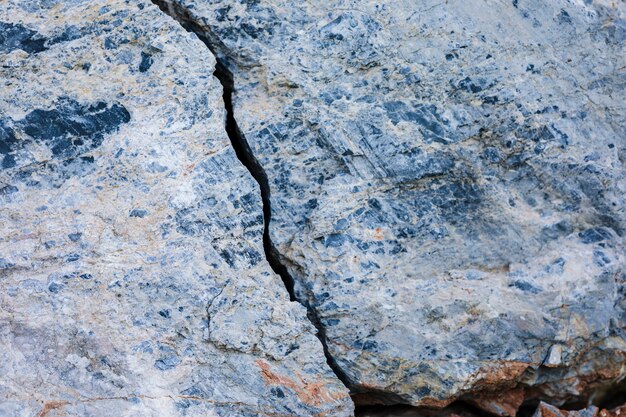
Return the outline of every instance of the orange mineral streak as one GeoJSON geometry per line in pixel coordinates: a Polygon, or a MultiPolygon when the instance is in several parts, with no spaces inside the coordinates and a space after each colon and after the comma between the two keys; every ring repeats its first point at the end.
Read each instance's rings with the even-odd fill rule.
{"type": "Polygon", "coordinates": [[[494,363],[489,368],[481,370],[477,379],[477,385],[484,388],[487,388],[491,386],[499,386],[508,381],[514,381],[529,367],[530,363],[511,361],[499,361],[494,363]]]}
{"type": "Polygon", "coordinates": [[[283,386],[293,391],[301,401],[307,404],[316,406],[343,398],[345,394],[341,392],[330,392],[326,387],[327,382],[322,380],[315,382],[311,382],[304,379],[299,375],[297,375],[297,381],[286,376],[278,374],[272,371],[268,363],[260,359],[255,361],[260,370],[262,376],[267,384],[283,386]]]}
{"type": "Polygon", "coordinates": [[[610,410],[603,410],[599,412],[598,416],[601,417],[625,417],[626,415],[626,405],[610,410]]]}
{"type": "Polygon", "coordinates": [[[38,415],[38,417],[45,417],[52,410],[61,408],[66,405],[70,403],[66,401],[49,401],[44,404],[43,410],[42,408],[41,412],[38,415]]]}

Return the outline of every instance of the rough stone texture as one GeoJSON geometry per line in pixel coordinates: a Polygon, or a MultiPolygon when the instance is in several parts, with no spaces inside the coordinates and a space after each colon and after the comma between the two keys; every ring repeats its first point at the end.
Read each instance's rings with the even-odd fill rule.
{"type": "Polygon", "coordinates": [[[301,304],[290,302],[280,278],[271,271],[262,250],[263,219],[259,187],[236,157],[224,129],[225,112],[220,84],[212,75],[216,61],[203,44],[150,2],[113,0],[13,0],[0,2],[0,362],[0,416],[231,416],[352,415],[352,405],[347,391],[326,364],[322,348],[301,304]]]}
{"type": "Polygon", "coordinates": [[[590,406],[581,410],[561,410],[549,404],[541,402],[532,417],[617,417],[626,415],[626,406],[623,406],[608,410],[603,409],[601,410],[595,406],[590,406]]]}
{"type": "Polygon", "coordinates": [[[473,405],[482,410],[484,410],[496,416],[509,417],[515,417],[525,398],[525,393],[523,387],[510,390],[505,390],[500,392],[485,394],[470,399],[469,402],[473,405]]]}
{"type": "Polygon", "coordinates": [[[167,0],[173,14],[194,22],[235,77],[235,120],[267,175],[271,194],[271,241],[296,283],[296,296],[319,317],[331,357],[361,403],[381,401],[441,406],[462,395],[533,385],[535,398],[555,394],[557,403],[586,396],[598,384],[624,375],[624,260],[626,124],[625,2],[599,0],[432,0],[240,1],[167,0]]]}
{"type": "Polygon", "coordinates": [[[598,414],[598,408],[594,406],[581,410],[560,410],[556,407],[545,403],[540,403],[536,411],[533,415],[533,417],[596,417],[598,414]]]}
{"type": "MultiPolygon", "coordinates": [[[[374,407],[365,407],[358,415],[362,417],[387,417],[391,416],[396,417],[474,417],[483,416],[479,409],[473,412],[462,406],[457,405],[440,409],[419,409],[414,407],[400,406],[378,408],[374,407]]],[[[563,410],[541,401],[532,414],[532,417],[617,417],[626,415],[626,407],[623,406],[612,409],[600,409],[595,406],[590,406],[586,408],[578,410],[563,410]]]]}

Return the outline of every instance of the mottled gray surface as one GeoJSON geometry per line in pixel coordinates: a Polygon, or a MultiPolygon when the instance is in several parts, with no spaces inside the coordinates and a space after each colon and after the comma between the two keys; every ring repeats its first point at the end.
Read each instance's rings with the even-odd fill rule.
{"type": "Polygon", "coordinates": [[[626,7],[624,1],[594,0],[304,1],[243,1],[169,0],[181,17],[195,21],[235,76],[235,119],[269,180],[272,208],[271,240],[295,281],[297,296],[320,316],[330,353],[354,390],[368,392],[357,401],[382,400],[440,406],[466,393],[523,383],[572,399],[585,394],[590,382],[621,376],[624,357],[624,260],[626,124],[626,7]]]}
{"type": "Polygon", "coordinates": [[[280,278],[271,271],[262,250],[263,222],[259,187],[237,159],[224,130],[225,113],[220,84],[212,75],[216,61],[200,41],[147,1],[97,0],[53,1],[12,0],[0,2],[0,415],[4,417],[39,416],[231,416],[352,415],[352,405],[346,389],[327,366],[320,344],[301,304],[290,302],[280,278]]]}

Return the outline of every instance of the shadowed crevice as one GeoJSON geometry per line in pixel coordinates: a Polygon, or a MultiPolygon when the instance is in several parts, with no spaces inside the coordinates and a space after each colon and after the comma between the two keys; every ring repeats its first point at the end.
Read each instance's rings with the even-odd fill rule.
{"type": "MultiPolygon", "coordinates": [[[[232,99],[234,88],[233,75],[218,58],[214,75],[223,85],[223,96],[225,108],[227,113],[226,122],[226,131],[238,158],[248,170],[259,185],[262,199],[264,222],[263,245],[266,259],[274,272],[279,275],[289,295],[290,301],[297,301],[306,308],[308,318],[317,330],[317,336],[322,344],[327,363],[337,377],[346,387],[351,388],[348,378],[338,366],[328,349],[325,329],[316,312],[307,302],[296,297],[294,279],[280,260],[280,256],[271,240],[269,230],[271,219],[271,205],[269,180],[264,170],[254,155],[247,141],[238,126],[234,115],[232,99]]],[[[199,36],[201,40],[205,41],[199,36]]]]}
{"type": "Polygon", "coordinates": [[[238,159],[248,170],[259,185],[262,199],[264,223],[263,244],[266,259],[272,269],[281,279],[291,301],[297,301],[306,308],[308,318],[317,330],[317,336],[322,344],[327,363],[341,382],[352,391],[348,378],[335,361],[328,349],[325,329],[315,311],[306,300],[298,299],[295,294],[294,280],[280,260],[280,256],[270,238],[269,228],[271,220],[271,211],[270,188],[268,178],[264,170],[254,155],[247,141],[241,131],[234,116],[233,103],[233,94],[235,90],[234,79],[229,62],[222,43],[210,29],[201,25],[190,15],[189,11],[178,5],[164,0],[152,0],[162,11],[174,19],[187,31],[195,34],[213,54],[216,59],[216,66],[213,74],[220,82],[223,88],[223,97],[226,114],[225,130],[238,159]]]}
{"type": "MultiPolygon", "coordinates": [[[[263,206],[264,224],[263,243],[266,260],[276,274],[280,276],[291,301],[299,302],[306,308],[308,318],[317,330],[317,335],[322,344],[328,365],[345,386],[349,388],[357,406],[355,416],[381,416],[385,415],[422,416],[438,416],[450,412],[458,412],[464,415],[490,415],[461,399],[440,410],[402,405],[403,399],[392,393],[360,386],[352,382],[339,366],[329,351],[325,329],[315,309],[311,305],[306,297],[295,290],[294,279],[283,262],[279,253],[271,241],[269,230],[271,215],[270,183],[264,170],[252,151],[236,120],[233,107],[233,95],[235,91],[233,72],[237,73],[237,64],[217,35],[210,28],[174,0],[151,0],[165,13],[174,19],[187,31],[195,34],[215,56],[217,62],[214,74],[223,87],[223,98],[226,115],[225,129],[238,158],[247,169],[259,185],[263,206]],[[365,405],[378,403],[388,405],[365,405]]],[[[537,404],[528,401],[519,411],[520,416],[533,411],[537,404]]],[[[617,405],[626,391],[618,391],[607,397],[617,405]]]]}

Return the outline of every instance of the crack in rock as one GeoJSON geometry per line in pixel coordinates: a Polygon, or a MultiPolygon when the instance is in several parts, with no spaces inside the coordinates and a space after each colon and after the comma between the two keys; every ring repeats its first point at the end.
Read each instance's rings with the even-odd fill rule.
{"type": "MultiPolygon", "coordinates": [[[[352,392],[353,387],[348,378],[338,365],[330,353],[327,344],[326,332],[317,313],[307,302],[296,297],[294,280],[285,266],[281,263],[280,256],[270,238],[269,227],[271,220],[271,212],[270,189],[267,175],[253,153],[247,141],[239,128],[234,114],[232,98],[235,88],[233,75],[229,68],[229,63],[224,55],[219,52],[221,41],[210,29],[202,26],[195,21],[186,9],[177,5],[161,0],[150,0],[166,14],[176,21],[187,31],[195,34],[213,54],[216,59],[216,67],[213,74],[219,81],[223,88],[223,99],[226,112],[225,130],[238,159],[247,169],[258,184],[262,198],[264,222],[263,243],[266,260],[274,272],[279,275],[289,295],[290,301],[298,302],[306,308],[309,321],[313,324],[317,331],[317,336],[321,343],[328,365],[333,371],[339,380],[352,392]]],[[[364,390],[360,388],[359,393],[364,394],[364,390]]]]}
{"type": "Polygon", "coordinates": [[[352,416],[355,408],[348,391],[328,366],[305,309],[289,297],[264,256],[262,200],[258,185],[238,159],[225,130],[226,113],[213,55],[195,36],[151,2],[119,0],[53,1],[34,5],[28,0],[0,2],[0,45],[7,39],[10,52],[0,50],[0,78],[8,80],[0,91],[0,301],[0,364],[1,386],[0,415],[63,416],[148,414],[155,409],[161,415],[269,416],[314,415],[352,416]]]}
{"type": "MultiPolygon", "coordinates": [[[[384,51],[390,46],[414,41],[415,32],[430,34],[411,24],[394,34],[387,31],[409,8],[395,7],[400,13],[368,11],[334,13],[333,4],[293,10],[289,2],[231,12],[220,4],[177,0],[151,0],[204,43],[217,59],[215,74],[222,84],[228,136],[238,157],[258,183],[263,201],[265,258],[280,277],[292,300],[303,305],[318,333],[328,364],[350,392],[357,407],[399,404],[440,407],[466,401],[484,412],[510,406],[498,415],[515,415],[528,388],[557,402],[580,401],[599,389],[592,383],[621,377],[622,352],[619,326],[613,323],[622,306],[592,294],[615,294],[615,286],[624,284],[610,255],[585,245],[597,244],[605,250],[623,230],[602,185],[614,180],[614,170],[588,169],[589,158],[575,148],[588,139],[565,129],[571,122],[600,128],[613,121],[569,115],[555,105],[541,109],[524,102],[511,101],[520,112],[520,121],[509,120],[509,98],[518,94],[517,84],[501,82],[497,75],[511,69],[495,67],[490,77],[478,70],[472,79],[464,74],[479,58],[453,51],[441,57],[452,67],[463,71],[463,79],[447,79],[446,69],[414,70],[384,51]],[[233,111],[236,74],[239,94],[255,94],[267,87],[298,89],[291,102],[268,116],[245,117],[256,104],[254,100],[238,101],[239,123],[248,134],[254,153],[239,127],[233,111]],[[564,276],[595,289],[588,295],[563,290],[564,276]],[[305,221],[312,225],[303,241],[287,249],[299,237],[284,231],[305,221]],[[565,219],[550,225],[527,214],[556,212],[565,219]],[[569,377],[592,381],[571,396],[565,382],[569,377]],[[257,64],[272,75],[266,85],[249,78],[257,64]],[[275,207],[273,226],[280,230],[270,240],[270,176],[275,207]],[[571,306],[585,325],[573,327],[567,313],[552,313],[571,306]],[[566,271],[582,260],[590,271],[584,279],[566,271]],[[355,184],[350,198],[337,194],[336,184],[355,184]],[[393,254],[393,271],[373,272],[393,254]],[[598,374],[595,368],[610,361],[614,374],[598,374]],[[443,103],[421,99],[443,93],[452,101],[443,103]],[[364,259],[354,277],[345,276],[360,256],[364,259]],[[297,37],[303,22],[315,22],[305,36],[297,37]],[[495,391],[509,396],[506,403],[488,395],[495,391]],[[290,172],[298,180],[280,182],[282,172],[290,172]],[[559,330],[566,329],[569,350],[564,348],[559,330]],[[300,128],[302,119],[325,129],[300,128]],[[497,185],[485,186],[494,176],[507,179],[497,185]],[[480,95],[497,86],[500,97],[480,95]],[[421,278],[427,277],[438,283],[427,288],[421,278]],[[319,48],[328,48],[328,58],[318,56],[319,48]],[[357,118],[338,118],[337,110],[357,118]],[[301,283],[299,270],[312,280],[301,283]],[[337,306],[348,312],[337,318],[337,306]],[[264,62],[247,61],[251,54],[264,62]],[[594,339],[606,337],[606,347],[594,339]],[[584,374],[586,367],[597,374],[584,374]]],[[[481,13],[450,4],[446,21],[464,29],[459,36],[452,31],[439,42],[424,41],[425,50],[446,50],[448,38],[465,41],[465,25],[481,13]]],[[[534,36],[543,42],[543,35],[560,45],[560,32],[574,19],[562,8],[557,18],[534,36]]],[[[539,101],[563,94],[553,80],[544,80],[545,93],[536,94],[536,84],[528,84],[527,93],[539,101]]],[[[516,65],[519,79],[533,79],[541,70],[521,60],[516,65]]],[[[491,60],[503,46],[485,40],[480,54],[491,60]]],[[[511,42],[512,51],[528,52],[539,61],[546,51],[531,51],[527,44],[511,42]]],[[[517,39],[513,29],[491,31],[493,39],[517,39]]],[[[555,65],[569,75],[571,58],[556,57],[555,65]]],[[[584,102],[586,94],[574,83],[575,99],[584,102]]],[[[508,9],[514,22],[518,7],[515,1],[508,9]]],[[[587,80],[584,72],[574,71],[571,79],[587,80]]],[[[435,13],[424,17],[439,23],[442,14],[435,13]]],[[[425,58],[416,54],[405,60],[422,63],[425,58]]],[[[425,59],[434,66],[435,56],[425,59]]],[[[589,26],[592,35],[600,29],[589,26]]]]}

